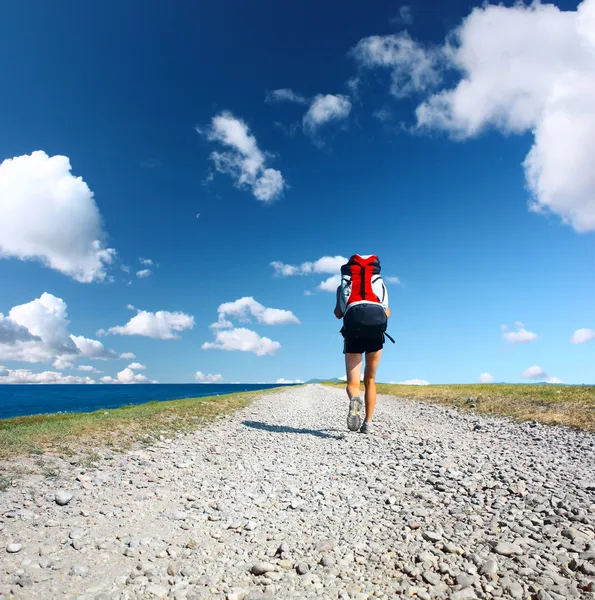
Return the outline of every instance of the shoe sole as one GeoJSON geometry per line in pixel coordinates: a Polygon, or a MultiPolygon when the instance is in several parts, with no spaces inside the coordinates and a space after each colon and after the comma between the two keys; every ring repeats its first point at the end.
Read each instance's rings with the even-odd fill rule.
{"type": "Polygon", "coordinates": [[[362,407],[362,403],[360,397],[355,397],[350,400],[350,404],[349,411],[347,419],[347,425],[349,430],[354,432],[359,430],[362,424],[362,419],[360,414],[362,407]]]}

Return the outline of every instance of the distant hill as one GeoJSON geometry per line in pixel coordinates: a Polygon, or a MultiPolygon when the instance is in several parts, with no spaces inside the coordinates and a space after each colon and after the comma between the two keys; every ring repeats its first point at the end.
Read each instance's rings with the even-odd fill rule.
{"type": "Polygon", "coordinates": [[[330,382],[337,383],[341,383],[342,381],[338,378],[332,378],[328,379],[312,379],[305,382],[308,384],[317,383],[330,382]]]}

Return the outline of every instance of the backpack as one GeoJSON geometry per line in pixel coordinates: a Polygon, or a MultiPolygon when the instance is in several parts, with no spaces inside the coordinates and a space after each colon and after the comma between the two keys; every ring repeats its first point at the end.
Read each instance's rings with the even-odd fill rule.
{"type": "Polygon", "coordinates": [[[346,264],[341,267],[340,305],[344,316],[341,333],[346,337],[361,339],[376,339],[385,335],[391,339],[386,332],[388,319],[384,308],[382,304],[386,290],[382,281],[380,261],[378,257],[374,255],[363,257],[359,255],[353,255],[346,264]]]}

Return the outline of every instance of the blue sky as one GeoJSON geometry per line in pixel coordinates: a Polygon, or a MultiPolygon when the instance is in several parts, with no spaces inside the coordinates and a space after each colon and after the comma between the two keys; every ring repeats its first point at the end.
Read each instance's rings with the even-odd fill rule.
{"type": "Polygon", "coordinates": [[[392,314],[389,331],[397,343],[387,345],[377,379],[382,381],[475,382],[479,380],[594,382],[595,351],[595,0],[573,3],[475,8],[467,2],[415,2],[405,6],[389,1],[318,2],[222,1],[214,3],[140,1],[89,3],[24,1],[4,5],[0,49],[4,85],[0,110],[0,381],[181,381],[208,380],[255,382],[340,376],[343,372],[342,340],[333,311],[332,280],[341,258],[356,253],[380,255],[389,288],[392,314]]]}

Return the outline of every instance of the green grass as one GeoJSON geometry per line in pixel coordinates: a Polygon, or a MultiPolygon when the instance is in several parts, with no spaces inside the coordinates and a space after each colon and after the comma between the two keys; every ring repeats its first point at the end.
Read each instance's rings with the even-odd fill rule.
{"type": "MultiPolygon", "coordinates": [[[[123,450],[130,447],[135,441],[150,442],[164,432],[168,435],[178,431],[194,429],[223,414],[229,413],[248,405],[252,399],[276,390],[272,388],[268,390],[161,402],[155,402],[109,410],[99,410],[94,412],[27,416],[0,420],[0,459],[34,454],[55,453],[70,455],[82,449],[88,449],[85,460],[91,465],[99,456],[94,449],[98,447],[109,447],[115,450],[123,450]]],[[[47,476],[51,477],[52,473],[48,471],[47,476]]]]}
{"type": "MultiPolygon", "coordinates": [[[[407,399],[425,401],[436,404],[456,407],[486,415],[497,415],[510,417],[518,421],[536,420],[541,423],[553,425],[562,425],[595,431],[595,386],[522,385],[477,384],[473,385],[440,385],[418,386],[383,384],[377,384],[378,394],[387,394],[407,399]],[[474,409],[467,401],[470,396],[474,398],[474,409]]],[[[343,388],[345,384],[331,384],[343,388]]]]}

